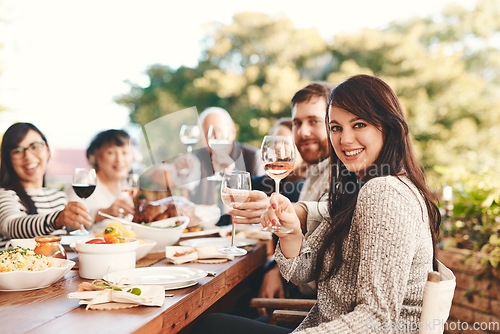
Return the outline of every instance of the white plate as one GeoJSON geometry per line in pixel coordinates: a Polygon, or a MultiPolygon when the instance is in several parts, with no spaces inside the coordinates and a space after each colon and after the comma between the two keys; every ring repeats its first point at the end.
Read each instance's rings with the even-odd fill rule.
{"type": "Polygon", "coordinates": [[[172,290],[184,288],[192,286],[197,284],[199,282],[196,280],[192,280],[194,281],[188,281],[179,283],[169,284],[164,284],[163,286],[165,290],[172,290]]]}
{"type": "MultiPolygon", "coordinates": [[[[196,248],[203,247],[224,247],[229,246],[231,242],[231,238],[221,238],[218,237],[214,238],[201,238],[185,240],[179,242],[179,245],[184,246],[188,246],[196,248]]],[[[257,244],[257,241],[253,239],[243,238],[235,238],[234,242],[236,247],[243,247],[257,244]]]]}
{"type": "Polygon", "coordinates": [[[64,267],[53,267],[40,271],[18,271],[4,272],[0,273],[0,291],[19,291],[32,290],[44,288],[49,286],[63,277],[76,263],[70,260],[59,259],[55,259],[57,263],[64,267]]]}
{"type": "Polygon", "coordinates": [[[189,238],[202,236],[206,236],[214,234],[218,234],[220,229],[219,227],[213,227],[215,228],[210,228],[202,230],[203,231],[189,232],[183,232],[181,235],[181,239],[184,238],[189,238]]]}
{"type": "Polygon", "coordinates": [[[207,276],[207,272],[200,269],[181,267],[147,267],[145,268],[139,268],[131,270],[119,271],[106,274],[103,278],[108,281],[112,282],[116,284],[161,285],[165,287],[165,289],[173,289],[187,286],[192,283],[196,284],[197,280],[207,276]]]}

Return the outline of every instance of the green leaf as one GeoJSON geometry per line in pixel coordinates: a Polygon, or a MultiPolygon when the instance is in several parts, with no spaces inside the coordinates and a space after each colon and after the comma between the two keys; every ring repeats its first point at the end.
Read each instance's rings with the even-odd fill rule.
{"type": "Polygon", "coordinates": [[[140,296],[142,292],[141,289],[140,289],[136,287],[128,290],[126,291],[135,295],[140,296]]]}

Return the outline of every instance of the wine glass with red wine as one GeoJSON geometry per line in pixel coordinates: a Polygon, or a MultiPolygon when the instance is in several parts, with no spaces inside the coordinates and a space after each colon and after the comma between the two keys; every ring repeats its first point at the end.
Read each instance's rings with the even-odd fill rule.
{"type": "MultiPolygon", "coordinates": [[[[265,136],[261,146],[261,156],[265,171],[268,176],[275,180],[275,192],[279,194],[279,187],[280,181],[289,175],[292,171],[294,167],[295,157],[295,148],[293,138],[290,136],[265,136]]],[[[292,229],[286,228],[279,223],[262,229],[271,232],[289,233],[293,231],[292,229]]]]}
{"type": "Polygon", "coordinates": [[[83,203],[85,203],[85,199],[89,197],[94,191],[96,187],[96,173],[95,169],[83,168],[75,168],[72,181],[72,185],[73,189],[77,196],[81,198],[83,203]]]}

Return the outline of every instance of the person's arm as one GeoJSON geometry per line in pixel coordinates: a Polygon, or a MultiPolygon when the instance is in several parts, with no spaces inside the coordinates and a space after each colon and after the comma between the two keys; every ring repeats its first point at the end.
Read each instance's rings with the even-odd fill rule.
{"type": "MultiPolygon", "coordinates": [[[[396,326],[399,322],[403,303],[407,290],[407,285],[410,275],[420,275],[415,272],[410,272],[416,249],[416,244],[418,224],[422,224],[420,207],[413,197],[413,203],[389,184],[378,183],[366,191],[361,190],[358,200],[355,215],[351,229],[356,229],[359,234],[360,262],[355,284],[356,290],[356,300],[353,311],[343,315],[332,321],[323,323],[316,327],[307,329],[307,333],[342,333],[346,332],[353,333],[380,332],[389,333],[397,332],[396,326]],[[379,324],[386,327],[377,327],[379,324]]],[[[421,288],[426,283],[424,274],[421,288]]],[[[299,331],[296,333],[306,333],[306,331],[299,331]]]]}
{"type": "MultiPolygon", "coordinates": [[[[278,267],[274,265],[274,267],[268,270],[264,275],[259,292],[258,298],[284,298],[285,294],[284,293],[284,288],[280,272],[278,267]]],[[[264,308],[260,308],[257,310],[260,316],[263,316],[267,314],[267,310],[264,308]]]]}
{"type": "MultiPolygon", "coordinates": [[[[85,217],[85,210],[81,211],[82,217],[75,219],[73,215],[71,219],[67,213],[71,212],[67,209],[63,216],[60,215],[66,210],[56,209],[49,213],[44,214],[28,215],[15,192],[11,190],[0,190],[0,230],[1,234],[8,238],[33,238],[37,236],[48,234],[63,226],[72,226],[79,227],[78,219],[81,221],[81,224],[88,224],[90,227],[90,217],[85,217]]],[[[79,203],[79,210],[82,205],[79,203]]]]}

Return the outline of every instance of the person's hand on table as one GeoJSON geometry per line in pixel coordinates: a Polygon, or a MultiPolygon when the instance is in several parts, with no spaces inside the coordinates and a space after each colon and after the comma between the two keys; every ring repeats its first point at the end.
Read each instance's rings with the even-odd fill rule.
{"type": "Polygon", "coordinates": [[[256,224],[260,223],[260,218],[261,216],[269,206],[269,198],[264,192],[256,190],[249,191],[249,196],[244,203],[235,203],[233,209],[231,209],[227,212],[232,216],[232,221],[237,224],[256,224]]]}
{"type": "MultiPolygon", "coordinates": [[[[266,272],[263,278],[258,297],[261,298],[284,298],[284,287],[282,281],[280,272],[278,267],[276,266],[266,272]]],[[[267,309],[263,308],[258,308],[257,311],[260,316],[264,316],[268,314],[267,309]]]]}
{"type": "Polygon", "coordinates": [[[93,224],[87,208],[83,203],[79,202],[69,202],[56,218],[55,223],[56,227],[61,227],[66,226],[75,228],[80,230],[84,230],[85,225],[89,227],[93,224]]]}
{"type": "MultiPolygon", "coordinates": [[[[110,207],[99,210],[109,215],[117,217],[125,217],[130,214],[133,215],[135,211],[134,203],[130,197],[124,198],[117,198],[110,207]]],[[[100,215],[98,213],[95,218],[95,223],[96,223],[106,218],[100,215]]]]}

